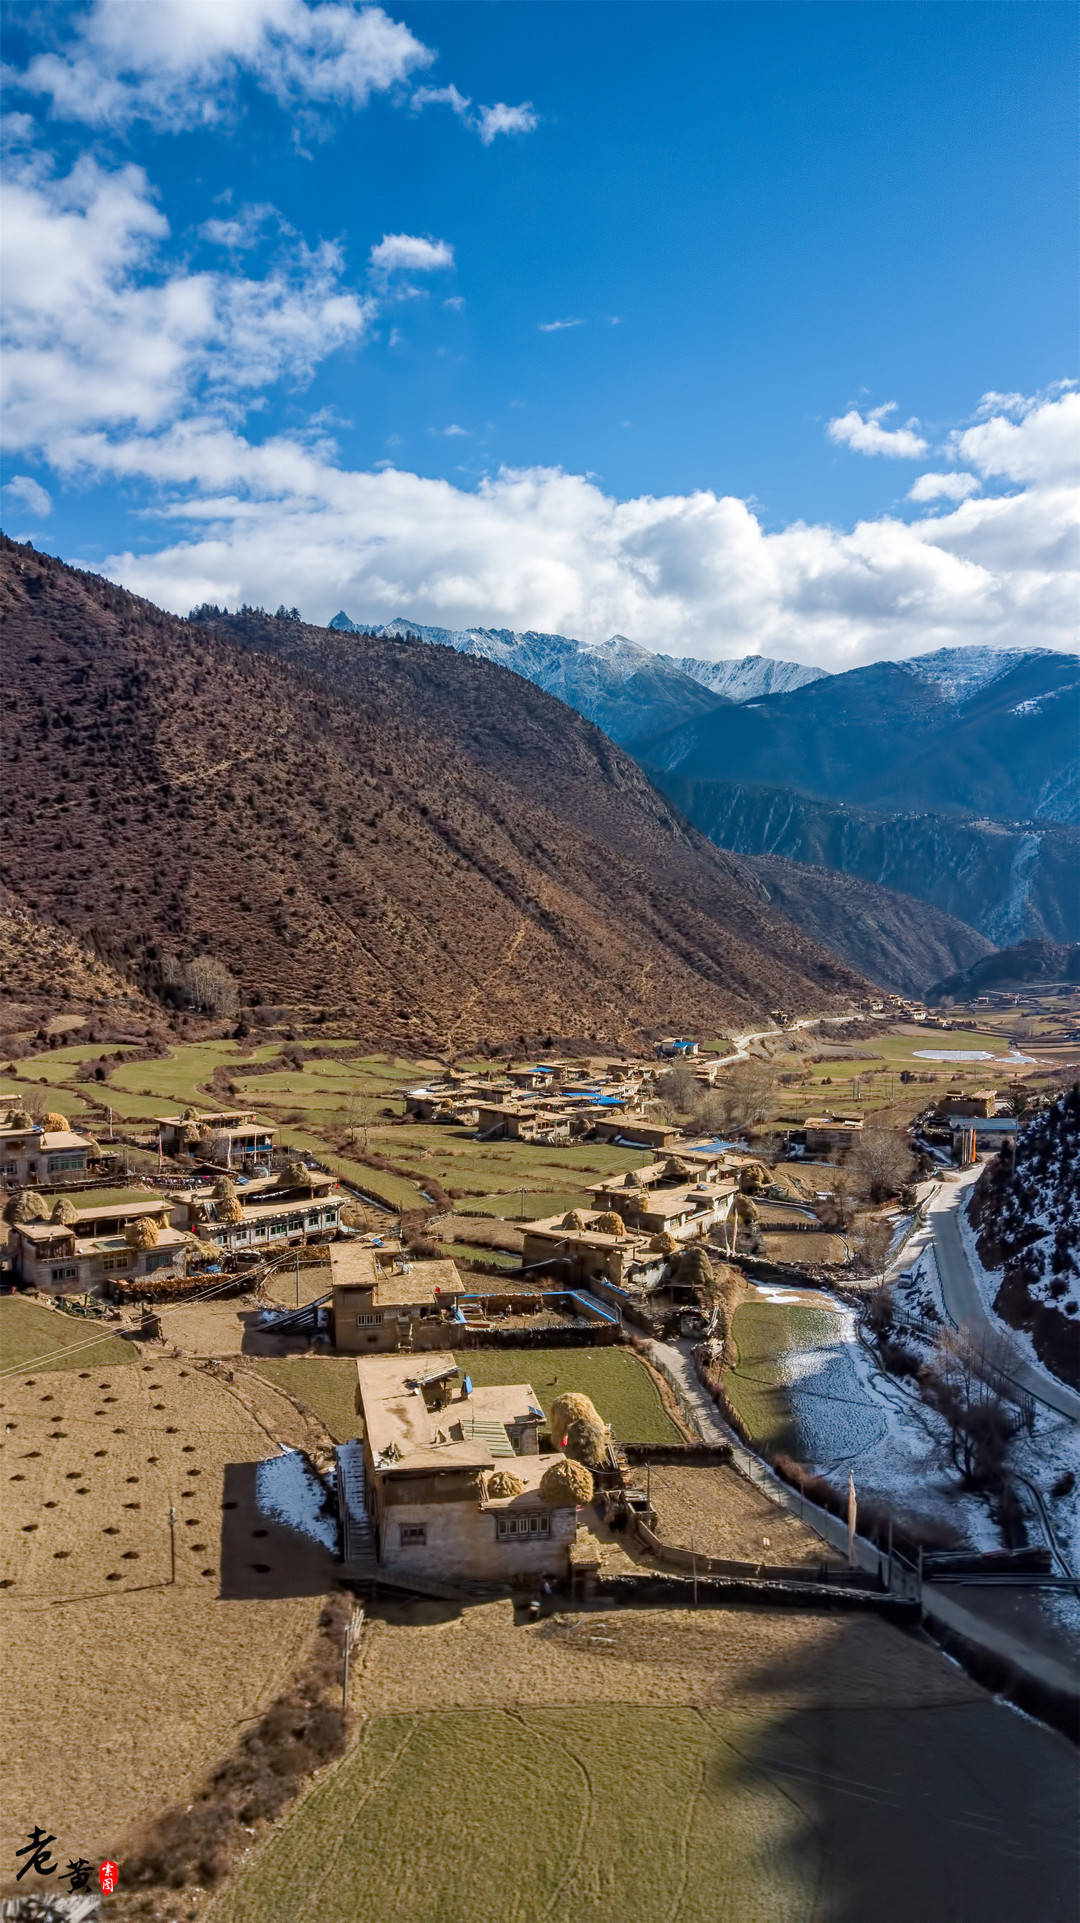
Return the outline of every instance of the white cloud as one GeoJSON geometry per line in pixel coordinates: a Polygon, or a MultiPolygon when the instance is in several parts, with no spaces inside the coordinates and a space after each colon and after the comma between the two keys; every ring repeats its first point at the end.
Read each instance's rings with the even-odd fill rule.
{"type": "Polygon", "coordinates": [[[441,87],[422,87],[413,92],[410,103],[414,110],[419,111],[429,104],[446,104],[460,118],[467,120],[472,103],[470,98],[460,93],[456,87],[451,83],[441,87]]]}
{"type": "Polygon", "coordinates": [[[431,428],[428,432],[441,437],[450,438],[467,437],[470,431],[455,422],[443,428],[431,428]]]}
{"type": "Polygon", "coordinates": [[[35,55],[19,82],[28,90],[49,96],[55,116],[96,125],[122,126],[139,117],[168,128],[205,124],[221,116],[242,72],[284,104],[331,103],[359,109],[374,92],[386,92],[432,62],[435,55],[379,6],[356,6],[349,0],[309,4],[305,0],[122,0],[96,0],[80,17],[68,51],[35,55]]]}
{"type": "Polygon", "coordinates": [[[579,318],[567,318],[548,322],[537,323],[539,331],[550,333],[576,328],[584,324],[583,320],[579,318]]]}
{"type": "Polygon", "coordinates": [[[257,244],[268,222],[275,221],[284,226],[278,210],[270,203],[257,203],[245,207],[236,215],[230,218],[213,218],[203,222],[199,229],[200,237],[211,244],[222,246],[231,251],[242,251],[257,244]]]}
{"type": "Polygon", "coordinates": [[[5,289],[4,340],[7,445],[41,447],[56,433],[88,427],[154,429],[176,420],[187,408],[212,402],[226,411],[282,375],[304,380],[329,351],[366,336],[376,304],[342,287],[340,251],[326,242],[311,250],[296,242],[262,279],[163,266],[160,253],[169,231],[142,170],[132,164],[110,172],[84,156],[66,177],[54,178],[35,164],[8,169],[3,195],[0,252],[5,289]]]}
{"type": "Polygon", "coordinates": [[[828,438],[838,445],[847,445],[854,451],[868,455],[881,455],[895,458],[918,459],[928,453],[928,444],[916,430],[919,422],[913,420],[900,428],[886,428],[882,424],[886,417],[896,411],[896,402],[890,402],[868,412],[865,416],[853,408],[843,415],[830,420],[827,425],[828,438]]]}
{"type": "Polygon", "coordinates": [[[471,98],[463,95],[452,83],[441,87],[424,86],[414,90],[409,104],[418,111],[429,105],[441,104],[449,106],[451,110],[464,124],[477,133],[485,146],[490,146],[498,134],[526,133],[534,131],[540,118],[529,101],[513,107],[501,102],[491,106],[478,106],[474,112],[471,98]]]}
{"type": "Polygon", "coordinates": [[[34,514],[40,517],[46,517],[51,513],[52,499],[48,491],[30,476],[15,475],[4,486],[4,493],[10,496],[13,501],[21,502],[34,514]]]}
{"type": "Polygon", "coordinates": [[[688,652],[744,651],[773,652],[835,668],[964,644],[1074,647],[1080,552],[1076,493],[1060,486],[965,501],[949,512],[908,523],[889,515],[845,530],[802,522],[770,534],[744,501],[711,493],[615,500],[590,479],[552,469],[504,470],[470,490],[401,470],[350,473],[284,437],[252,447],[234,430],[203,420],[152,436],[72,436],[52,449],[55,464],[168,484],[172,494],[160,511],[178,533],[155,553],[116,553],[107,564],[112,577],[181,611],[198,599],[297,604],[313,619],[327,619],[339,606],[372,617],[400,612],[454,627],[478,623],[565,632],[596,640],[618,631],[663,650],[677,631],[688,652]]]}
{"type": "Polygon", "coordinates": [[[460,295],[445,298],[442,303],[443,307],[454,312],[459,312],[463,310],[466,304],[465,298],[460,295]]]}
{"type": "Polygon", "coordinates": [[[426,272],[449,269],[454,266],[454,248],[445,241],[398,233],[384,235],[381,241],[372,247],[370,255],[371,267],[378,273],[386,275],[399,271],[426,272]]]}
{"type": "Polygon", "coordinates": [[[984,416],[976,426],[954,431],[949,438],[949,452],[984,475],[1014,482],[1049,482],[1076,478],[1080,472],[1080,396],[1073,382],[1061,382],[1048,392],[1031,397],[986,395],[978,412],[984,416]],[[990,404],[1001,401],[996,412],[990,404]]]}
{"type": "Polygon", "coordinates": [[[539,123],[539,118],[530,101],[514,106],[499,101],[496,105],[479,107],[478,130],[483,145],[491,145],[498,134],[518,134],[533,132],[539,123]]]}
{"type": "Polygon", "coordinates": [[[961,502],[979,490],[981,484],[974,475],[964,472],[946,472],[942,473],[927,473],[918,477],[909,490],[907,498],[916,503],[926,503],[939,499],[961,502]]]}

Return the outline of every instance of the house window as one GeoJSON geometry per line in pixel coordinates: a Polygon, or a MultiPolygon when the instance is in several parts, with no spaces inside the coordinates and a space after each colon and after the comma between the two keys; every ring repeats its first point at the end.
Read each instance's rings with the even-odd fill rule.
{"type": "Polygon", "coordinates": [[[399,1529],[399,1542],[401,1547],[414,1546],[422,1546],[426,1544],[426,1524],[400,1524],[399,1529]]]}
{"type": "Polygon", "coordinates": [[[356,1320],[358,1327],[370,1327],[376,1325],[381,1325],[383,1318],[381,1311],[358,1313],[356,1320]]]}
{"type": "Polygon", "coordinates": [[[104,1256],[102,1260],[102,1268],[104,1273],[114,1273],[127,1269],[131,1263],[130,1253],[124,1252],[104,1256]]]}
{"type": "Polygon", "coordinates": [[[496,1536],[499,1541],[531,1536],[545,1537],[550,1535],[550,1516],[546,1513],[514,1516],[509,1514],[496,1516],[496,1536]]]}
{"type": "Polygon", "coordinates": [[[51,1269],[51,1280],[55,1283],[68,1280],[73,1280],[77,1278],[77,1266],[65,1266],[51,1269]]]}

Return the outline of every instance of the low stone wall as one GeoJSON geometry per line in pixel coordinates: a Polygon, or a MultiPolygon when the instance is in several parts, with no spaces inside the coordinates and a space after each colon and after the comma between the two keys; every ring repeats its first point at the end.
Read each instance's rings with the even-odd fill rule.
{"type": "Polygon", "coordinates": [[[834,1588],[854,1588],[879,1592],[879,1586],[865,1571],[823,1561],[815,1568],[805,1565],[785,1566],[710,1557],[664,1542],[634,1511],[628,1513],[629,1526],[646,1548],[667,1568],[692,1574],[696,1571],[699,1583],[704,1578],[747,1580],[804,1587],[808,1584],[834,1588]]]}
{"type": "MultiPolygon", "coordinates": [[[[918,1624],[919,1604],[867,1588],[814,1586],[803,1571],[801,1582],[781,1585],[756,1578],[699,1578],[696,1587],[696,1606],[729,1607],[739,1602],[758,1608],[802,1608],[811,1610],[870,1609],[896,1623],[918,1624]]],[[[598,1576],[590,1586],[590,1599],[605,1606],[684,1608],[693,1606],[694,1584],[685,1576],[651,1575],[598,1576]]]]}
{"type": "Polygon", "coordinates": [[[662,1466],[694,1466],[731,1464],[733,1452],[730,1444],[701,1444],[624,1444],[624,1452],[629,1462],[662,1466]]]}
{"type": "Polygon", "coordinates": [[[602,1323],[578,1323],[532,1330],[519,1328],[504,1330],[474,1328],[467,1324],[449,1326],[441,1321],[437,1326],[439,1333],[439,1347],[449,1342],[455,1350],[494,1348],[525,1348],[618,1346],[626,1341],[623,1331],[617,1325],[602,1323]]]}

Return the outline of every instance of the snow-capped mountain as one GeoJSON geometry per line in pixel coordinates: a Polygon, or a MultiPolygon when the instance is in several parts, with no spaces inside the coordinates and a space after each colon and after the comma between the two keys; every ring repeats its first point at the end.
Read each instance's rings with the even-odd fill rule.
{"type": "Polygon", "coordinates": [[[617,633],[606,641],[588,642],[557,634],[489,628],[450,629],[397,618],[386,624],[359,624],[342,611],[328,625],[341,632],[372,632],[381,636],[415,635],[425,642],[481,656],[522,675],[591,719],[622,746],[643,741],[679,724],[700,719],[722,702],[742,702],[770,693],[787,691],[822,676],[823,670],[759,656],[716,662],[658,654],[617,633]]]}
{"type": "Polygon", "coordinates": [[[557,634],[489,628],[450,629],[397,618],[385,625],[356,623],[342,611],[328,624],[339,631],[370,632],[386,637],[414,635],[423,641],[485,658],[524,677],[560,699],[596,724],[624,747],[686,721],[697,720],[717,706],[720,698],[662,657],[619,634],[604,642],[588,643],[557,634]]]}
{"type": "Polygon", "coordinates": [[[919,680],[931,683],[948,701],[961,704],[1024,663],[1033,663],[1041,657],[1053,659],[1052,650],[1010,650],[973,646],[953,649],[943,649],[896,664],[919,680]]]}
{"type": "Polygon", "coordinates": [[[826,677],[826,670],[788,660],[758,655],[713,661],[692,657],[666,657],[673,665],[725,699],[740,703],[761,698],[768,695],[786,693],[809,683],[826,677]]]}

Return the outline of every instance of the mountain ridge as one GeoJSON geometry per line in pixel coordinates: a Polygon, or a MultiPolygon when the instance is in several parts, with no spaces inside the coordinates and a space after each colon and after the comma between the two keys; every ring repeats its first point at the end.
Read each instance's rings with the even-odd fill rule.
{"type": "Polygon", "coordinates": [[[0,597],[7,654],[3,722],[11,826],[0,851],[0,884],[20,909],[93,941],[95,952],[140,971],[167,953],[212,953],[268,1004],[348,1008],[369,1033],[417,1046],[451,1047],[550,1034],[616,1042],[674,1026],[709,1036],[784,1008],[806,1013],[845,1007],[868,991],[865,981],[775,913],[755,876],[678,817],[637,765],[584,719],[490,663],[399,639],[362,640],[259,614],[182,621],[95,576],[0,537],[0,597]]]}

